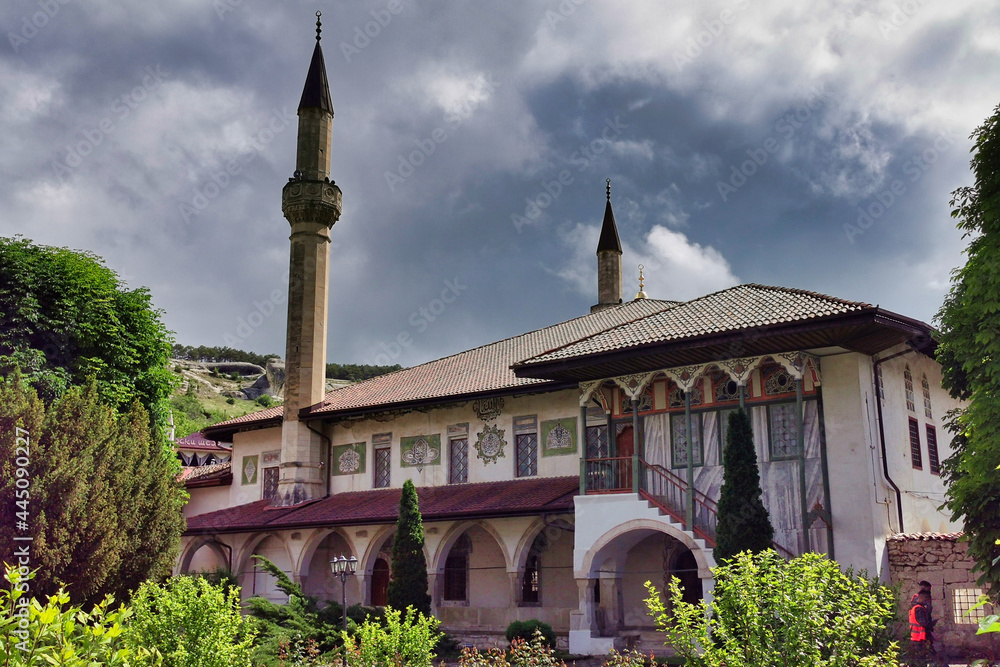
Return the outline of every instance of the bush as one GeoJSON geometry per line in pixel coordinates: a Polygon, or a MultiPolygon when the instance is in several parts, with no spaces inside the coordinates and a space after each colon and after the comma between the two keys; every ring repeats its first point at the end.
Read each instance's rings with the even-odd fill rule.
{"type": "Polygon", "coordinates": [[[128,627],[125,636],[130,646],[156,647],[170,667],[250,667],[251,650],[256,634],[248,621],[244,620],[240,612],[240,595],[238,589],[220,584],[215,586],[203,577],[181,576],[170,579],[163,585],[150,582],[143,583],[133,597],[134,618],[128,627]]]}
{"type": "Polygon", "coordinates": [[[787,562],[771,549],[760,554],[740,553],[727,564],[713,569],[716,582],[711,603],[686,604],[677,577],[672,578],[669,587],[670,613],[654,586],[646,582],[650,595],[646,602],[658,628],[666,634],[667,642],[690,664],[708,667],[743,665],[784,665],[889,667],[899,666],[896,644],[887,641],[888,628],[894,617],[895,599],[891,590],[865,578],[841,571],[837,563],[811,552],[787,562]]]}
{"type": "Polygon", "coordinates": [[[123,627],[132,613],[124,604],[112,610],[113,600],[110,596],[87,613],[77,606],[66,606],[71,598],[61,589],[43,605],[34,598],[28,598],[25,591],[30,590],[30,581],[36,573],[24,574],[17,568],[6,565],[4,578],[11,584],[0,595],[0,606],[3,610],[0,620],[0,664],[46,667],[50,665],[63,665],[81,667],[97,664],[115,667],[157,666],[162,664],[162,657],[156,652],[144,648],[128,649],[122,636],[123,627]]]}
{"type": "Polygon", "coordinates": [[[555,657],[554,650],[540,632],[536,630],[529,640],[515,637],[512,641],[509,651],[504,651],[498,648],[492,648],[482,653],[474,647],[463,649],[460,664],[463,667],[565,667],[565,663],[555,657]]]}
{"type": "Polygon", "coordinates": [[[354,656],[350,663],[358,665],[406,665],[410,667],[432,667],[433,649],[441,635],[435,630],[439,624],[438,620],[417,611],[412,607],[408,608],[404,617],[399,610],[387,607],[385,611],[384,625],[367,620],[358,627],[354,637],[344,635],[347,654],[354,656]]]}
{"type": "Polygon", "coordinates": [[[261,406],[267,408],[272,406],[274,402],[271,396],[266,394],[262,394],[256,399],[256,403],[261,406]]]}
{"type": "Polygon", "coordinates": [[[556,639],[553,628],[548,624],[535,619],[524,621],[514,621],[506,628],[506,639],[511,642],[516,639],[521,639],[527,642],[531,642],[536,632],[539,632],[547,645],[551,648],[555,648],[556,639]]]}
{"type": "Polygon", "coordinates": [[[235,403],[235,398],[231,397],[230,397],[226,399],[226,403],[230,405],[234,405],[235,403]]]}

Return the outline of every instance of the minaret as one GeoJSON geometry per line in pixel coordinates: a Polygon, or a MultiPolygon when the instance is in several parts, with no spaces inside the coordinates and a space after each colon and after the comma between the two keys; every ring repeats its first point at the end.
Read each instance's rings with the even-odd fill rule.
{"type": "Polygon", "coordinates": [[[278,493],[274,504],[290,505],[322,496],[325,492],[325,477],[330,473],[322,467],[325,455],[323,438],[299,420],[299,411],[323,401],[325,386],[330,231],[341,215],[342,190],[330,179],[330,159],[333,112],[320,40],[321,22],[317,11],[316,43],[298,109],[298,132],[295,173],[282,190],[282,211],[291,226],[287,325],[281,459],[278,493]]]}
{"type": "Polygon", "coordinates": [[[622,248],[618,234],[611,202],[611,180],[607,178],[607,203],[600,237],[597,249],[598,267],[598,303],[591,308],[591,313],[622,303],[622,248]]]}

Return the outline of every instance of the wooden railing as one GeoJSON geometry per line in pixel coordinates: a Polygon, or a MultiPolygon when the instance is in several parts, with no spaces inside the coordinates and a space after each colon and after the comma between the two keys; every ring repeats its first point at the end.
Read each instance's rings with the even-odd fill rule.
{"type": "Polygon", "coordinates": [[[611,493],[627,493],[633,491],[633,457],[615,457],[613,458],[591,459],[585,460],[585,471],[586,493],[590,494],[611,493]]]}

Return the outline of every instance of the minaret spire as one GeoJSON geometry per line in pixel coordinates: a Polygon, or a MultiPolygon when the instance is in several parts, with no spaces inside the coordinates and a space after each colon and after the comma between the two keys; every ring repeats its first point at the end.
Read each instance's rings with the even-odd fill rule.
{"type": "Polygon", "coordinates": [[[606,194],[607,202],[600,236],[597,249],[598,265],[598,303],[590,308],[593,312],[622,303],[622,268],[621,263],[622,249],[611,202],[611,179],[607,179],[606,194]]]}
{"type": "Polygon", "coordinates": [[[282,211],[290,225],[290,253],[281,460],[277,497],[272,501],[279,505],[290,505],[322,496],[326,492],[329,472],[324,466],[326,456],[324,438],[299,420],[300,412],[323,401],[325,390],[326,348],[328,317],[329,255],[331,229],[341,216],[342,190],[330,179],[333,111],[324,60],[320,43],[321,21],[317,11],[316,42],[298,110],[298,129],[295,171],[282,191],[282,211]]]}

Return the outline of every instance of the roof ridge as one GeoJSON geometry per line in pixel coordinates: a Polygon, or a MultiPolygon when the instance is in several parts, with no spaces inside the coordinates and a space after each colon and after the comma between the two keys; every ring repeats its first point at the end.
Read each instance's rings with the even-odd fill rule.
{"type": "Polygon", "coordinates": [[[737,287],[750,287],[759,288],[795,294],[805,295],[830,301],[841,304],[862,307],[876,307],[869,303],[849,300],[810,290],[780,286],[765,285],[757,283],[747,283],[737,287]]]}

